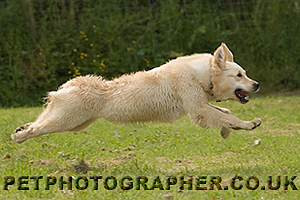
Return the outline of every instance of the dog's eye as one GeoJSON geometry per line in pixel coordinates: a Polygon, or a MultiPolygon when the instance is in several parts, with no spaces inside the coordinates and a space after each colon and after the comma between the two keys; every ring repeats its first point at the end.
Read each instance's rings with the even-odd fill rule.
{"type": "Polygon", "coordinates": [[[238,77],[242,77],[242,74],[240,73],[237,74],[238,77]]]}

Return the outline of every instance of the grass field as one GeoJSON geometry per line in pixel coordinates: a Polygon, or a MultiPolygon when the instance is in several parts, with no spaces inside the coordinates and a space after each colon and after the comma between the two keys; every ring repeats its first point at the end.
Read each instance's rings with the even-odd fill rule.
{"type": "Polygon", "coordinates": [[[216,104],[230,109],[233,114],[244,120],[250,120],[257,116],[263,120],[262,125],[253,131],[233,131],[228,139],[223,140],[217,128],[203,129],[191,123],[187,115],[174,123],[151,123],[128,125],[120,125],[111,123],[104,120],[99,120],[83,132],[73,133],[56,133],[29,140],[22,144],[18,144],[12,141],[10,137],[16,127],[23,124],[35,120],[43,108],[22,108],[0,109],[0,146],[1,150],[0,159],[2,185],[0,185],[0,199],[148,199],[300,199],[300,193],[294,189],[300,189],[299,165],[300,157],[300,96],[269,96],[254,98],[244,106],[233,100],[216,104]],[[98,190],[95,190],[95,179],[89,179],[94,176],[103,176],[98,181],[98,190]],[[184,189],[179,189],[182,183],[180,177],[185,179],[184,189]],[[66,183],[70,176],[71,184],[62,184],[61,176],[66,183]],[[232,179],[236,176],[241,176],[235,182],[232,187],[232,179]],[[267,181],[269,176],[273,177],[271,186],[267,181]],[[275,180],[280,175],[280,186],[275,180]],[[187,182],[192,175],[191,182],[187,182]],[[149,182],[144,183],[147,177],[149,182]]]}

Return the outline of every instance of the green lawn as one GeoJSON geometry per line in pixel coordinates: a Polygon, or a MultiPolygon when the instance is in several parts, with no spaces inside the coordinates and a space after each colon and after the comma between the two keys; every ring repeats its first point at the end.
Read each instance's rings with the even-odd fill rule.
{"type": "Polygon", "coordinates": [[[72,133],[56,133],[29,140],[20,145],[14,142],[9,138],[16,127],[25,123],[33,121],[41,112],[43,108],[22,108],[0,109],[0,146],[1,150],[0,158],[2,185],[0,185],[0,199],[73,199],[202,199],[300,199],[300,193],[294,189],[300,189],[300,138],[299,134],[300,126],[300,96],[270,96],[253,98],[247,105],[242,105],[237,102],[229,101],[215,104],[230,109],[233,114],[244,120],[252,120],[255,116],[264,120],[261,126],[252,131],[233,131],[228,139],[223,140],[217,128],[203,129],[191,123],[187,115],[174,123],[152,123],[125,125],[114,124],[101,119],[89,127],[84,132],[72,133]],[[272,189],[268,188],[268,179],[271,175],[272,181],[272,189]],[[277,184],[276,179],[280,175],[280,187],[276,189],[277,184]],[[237,176],[240,177],[232,186],[232,179],[237,176]],[[98,175],[98,188],[95,180],[98,175]],[[73,185],[67,183],[69,179],[73,185]],[[183,184],[184,188],[180,189],[183,184]]]}

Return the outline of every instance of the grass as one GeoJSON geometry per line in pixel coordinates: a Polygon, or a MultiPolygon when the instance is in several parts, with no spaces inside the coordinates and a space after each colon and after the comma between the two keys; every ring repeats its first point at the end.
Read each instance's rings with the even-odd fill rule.
{"type": "MultiPolygon", "coordinates": [[[[16,126],[35,120],[43,108],[22,108],[0,109],[0,126],[1,130],[0,143],[0,162],[3,184],[0,188],[0,199],[65,199],[85,199],[89,198],[98,199],[239,199],[296,199],[300,197],[299,193],[293,190],[291,183],[284,191],[285,175],[289,179],[299,174],[300,138],[299,134],[300,124],[300,96],[269,96],[253,98],[247,105],[243,105],[233,101],[222,102],[217,105],[231,109],[233,114],[244,120],[250,120],[256,117],[262,118],[264,124],[252,131],[233,131],[228,139],[223,140],[217,128],[203,129],[191,123],[187,115],[174,123],[152,123],[125,125],[114,124],[100,119],[83,132],[73,133],[56,133],[29,140],[22,144],[18,144],[9,139],[16,126]],[[222,178],[221,189],[228,185],[228,190],[218,190],[215,184],[213,190],[196,190],[196,177],[208,176],[200,181],[205,182],[199,186],[210,188],[209,181],[214,175],[222,178]],[[129,190],[121,190],[120,185],[120,179],[129,175],[133,180],[133,188],[129,190]],[[259,187],[255,190],[246,189],[247,178],[254,176],[259,180],[259,187]],[[273,182],[272,187],[276,186],[275,180],[277,176],[282,176],[279,190],[270,190],[267,186],[268,176],[272,176],[273,182]],[[89,184],[85,190],[76,189],[75,179],[79,177],[87,178],[89,184]],[[188,190],[188,184],[184,185],[184,190],[180,190],[180,175],[187,181],[189,176],[193,176],[193,190],[188,190]],[[63,190],[59,190],[59,179],[62,175],[65,182],[69,177],[73,177],[72,190],[68,190],[68,184],[63,184],[63,190]],[[57,178],[57,184],[49,186],[49,190],[45,190],[45,179],[50,175],[57,178]],[[143,181],[142,176],[148,177],[147,187],[155,190],[144,190],[142,183],[138,191],[136,177],[143,181]],[[15,178],[15,183],[7,186],[9,190],[4,190],[4,176],[11,176],[15,178]],[[236,181],[235,187],[243,186],[242,190],[233,190],[230,184],[234,176],[241,176],[244,180],[236,181]],[[98,190],[94,190],[94,180],[89,180],[90,176],[103,176],[99,181],[98,190]],[[167,190],[166,176],[172,176],[171,183],[176,178],[178,182],[167,190]],[[34,190],[36,186],[32,176],[43,176],[39,183],[39,190],[34,190]],[[29,190],[18,190],[18,181],[28,181],[28,184],[24,183],[20,187],[28,187],[29,190]],[[116,188],[112,189],[114,185],[114,177],[117,182],[116,188]],[[108,187],[112,190],[105,189],[105,179],[108,187]],[[20,176],[29,176],[19,180],[20,176]],[[266,190],[261,190],[264,185],[266,190]]],[[[298,176],[293,182],[298,189],[300,186],[298,176]]],[[[86,186],[84,180],[79,180],[79,187],[86,186]]],[[[256,184],[254,180],[250,180],[250,187],[254,188],[256,184]]],[[[130,181],[125,179],[123,186],[127,187],[130,181]]]]}

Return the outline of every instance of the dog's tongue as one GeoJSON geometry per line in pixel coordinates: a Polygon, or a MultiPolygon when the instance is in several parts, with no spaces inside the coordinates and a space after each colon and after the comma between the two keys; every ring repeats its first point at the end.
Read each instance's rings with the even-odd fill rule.
{"type": "Polygon", "coordinates": [[[238,95],[241,96],[245,96],[249,93],[248,92],[241,90],[237,91],[238,95]]]}

